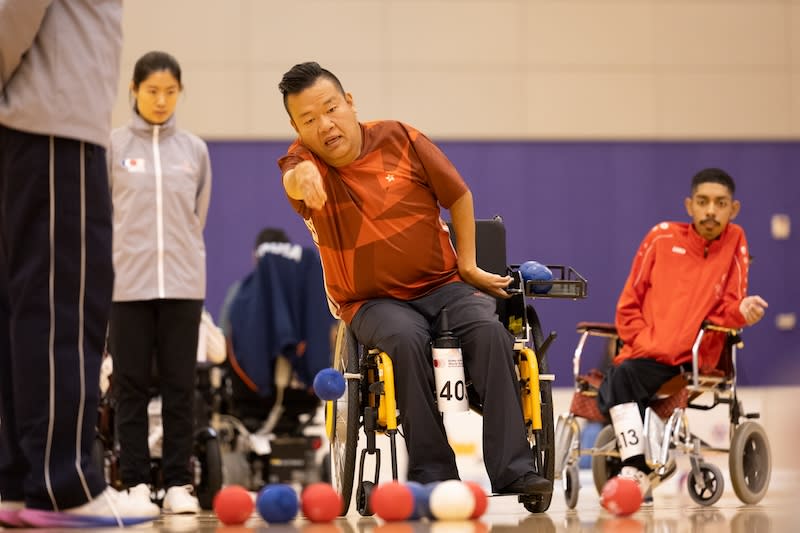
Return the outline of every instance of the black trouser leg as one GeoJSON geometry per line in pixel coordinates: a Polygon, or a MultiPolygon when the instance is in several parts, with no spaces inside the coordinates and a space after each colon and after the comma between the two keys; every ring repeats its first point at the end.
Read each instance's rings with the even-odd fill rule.
{"type": "Polygon", "coordinates": [[[25,133],[0,126],[0,274],[4,278],[0,283],[0,386],[2,390],[0,437],[0,498],[18,499],[23,491],[28,508],[64,509],[83,504],[106,488],[103,478],[91,459],[97,415],[99,371],[113,283],[111,259],[111,213],[104,148],[78,141],[25,133]]]}
{"type": "Polygon", "coordinates": [[[408,480],[424,483],[458,478],[455,456],[448,442],[442,418],[436,405],[430,347],[430,328],[426,319],[407,303],[385,299],[369,301],[358,312],[349,326],[359,341],[369,347],[379,347],[393,359],[397,400],[408,453],[408,480]]]}
{"type": "Polygon", "coordinates": [[[157,360],[162,400],[162,417],[164,430],[163,453],[163,475],[165,487],[192,484],[194,474],[188,469],[194,438],[194,415],[195,373],[197,357],[198,333],[203,301],[199,300],[160,300],[159,305],[159,315],[157,331],[157,360]]]}
{"type": "Polygon", "coordinates": [[[113,360],[112,388],[115,402],[115,420],[116,438],[120,446],[120,474],[123,484],[129,487],[142,483],[150,483],[150,457],[148,445],[148,406],[152,381],[152,364],[156,343],[157,303],[153,301],[114,302],[112,306],[109,341],[109,346],[113,360]]]}
{"type": "Polygon", "coordinates": [[[485,466],[494,491],[501,489],[524,474],[533,470],[533,460],[525,429],[513,356],[514,337],[506,329],[495,314],[496,302],[494,298],[463,284],[453,284],[443,289],[453,294],[447,304],[448,320],[455,335],[460,338],[465,367],[483,406],[483,445],[485,466]]]}

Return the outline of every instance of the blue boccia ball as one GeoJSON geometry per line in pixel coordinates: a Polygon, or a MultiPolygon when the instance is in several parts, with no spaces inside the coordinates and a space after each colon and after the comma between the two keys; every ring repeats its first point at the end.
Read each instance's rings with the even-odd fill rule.
{"type": "Polygon", "coordinates": [[[315,393],[320,399],[325,401],[338,399],[344,394],[346,384],[343,375],[338,371],[332,368],[327,368],[318,372],[313,381],[313,388],[315,393]]]}
{"type": "Polygon", "coordinates": [[[299,506],[299,502],[297,494],[291,486],[284,484],[269,484],[259,493],[256,503],[256,507],[263,520],[269,523],[286,523],[294,519],[297,515],[299,506]]]}
{"type": "MultiPolygon", "coordinates": [[[[430,508],[430,499],[432,491],[442,482],[438,481],[430,482],[423,485],[423,490],[421,494],[420,512],[420,516],[426,518],[433,520],[435,518],[430,508]]],[[[416,494],[415,496],[415,502],[416,500],[416,494]]]]}
{"type": "MultiPolygon", "coordinates": [[[[536,261],[527,261],[520,266],[519,270],[524,281],[548,281],[553,279],[552,271],[546,266],[536,261]]],[[[552,284],[541,285],[533,285],[533,292],[539,294],[546,294],[551,290],[552,284]]]]}
{"type": "Polygon", "coordinates": [[[429,503],[432,487],[413,481],[406,482],[406,486],[411,490],[414,499],[414,503],[412,513],[408,520],[418,520],[424,518],[428,518],[432,516],[430,512],[429,503]]]}

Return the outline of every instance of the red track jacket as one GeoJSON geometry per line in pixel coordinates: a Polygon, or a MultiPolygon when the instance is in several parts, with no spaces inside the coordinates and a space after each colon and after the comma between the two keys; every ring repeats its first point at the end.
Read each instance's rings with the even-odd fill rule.
{"type": "MultiPolygon", "coordinates": [[[[689,223],[663,222],[653,227],[643,240],[633,261],[631,271],[618,301],[616,312],[616,326],[624,345],[615,360],[616,363],[633,358],[650,358],[669,365],[676,365],[691,361],[691,349],[702,322],[707,320],[717,325],[735,328],[743,327],[746,322],[739,310],[739,303],[746,296],[749,262],[749,253],[744,232],[740,226],[730,223],[717,240],[707,242],[689,223]]],[[[715,367],[723,346],[724,337],[721,333],[708,332],[704,338],[700,355],[700,367],[707,370],[715,367]]]]}

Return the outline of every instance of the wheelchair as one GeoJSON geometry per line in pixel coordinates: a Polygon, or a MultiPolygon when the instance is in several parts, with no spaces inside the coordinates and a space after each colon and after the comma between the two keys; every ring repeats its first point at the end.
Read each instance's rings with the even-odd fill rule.
{"type": "MultiPolygon", "coordinates": [[[[213,498],[222,485],[222,462],[220,446],[216,431],[210,425],[213,401],[212,375],[213,365],[206,363],[197,363],[195,384],[194,431],[192,454],[190,458],[190,469],[194,475],[192,484],[201,509],[212,510],[213,498]]],[[[101,394],[98,410],[97,432],[94,445],[93,459],[105,477],[108,484],[118,490],[125,489],[120,476],[119,463],[119,443],[116,438],[115,425],[115,401],[112,394],[113,384],[113,372],[103,370],[107,374],[108,386],[101,385],[101,394]]],[[[161,467],[163,427],[161,423],[161,406],[156,387],[151,387],[151,398],[148,406],[149,430],[148,441],[151,459],[150,470],[151,495],[156,502],[163,497],[164,490],[161,467]]],[[[110,369],[111,356],[106,356],[104,363],[110,369]]]]}
{"type": "Polygon", "coordinates": [[[240,484],[249,490],[258,491],[269,483],[285,483],[303,486],[319,481],[326,481],[323,467],[318,459],[323,442],[322,431],[317,419],[320,401],[306,386],[292,382],[292,368],[286,357],[279,356],[275,366],[275,393],[268,397],[263,397],[249,388],[229,364],[223,367],[219,397],[219,408],[213,419],[213,425],[218,433],[222,449],[224,484],[240,484]]]}
{"type": "MultiPolygon", "coordinates": [[[[746,413],[736,393],[736,363],[737,349],[744,347],[738,330],[705,323],[699,330],[693,345],[691,370],[676,376],[662,385],[647,407],[644,419],[645,458],[655,474],[651,479],[651,488],[673,476],[677,469],[676,460],[679,455],[688,456],[691,467],[687,480],[688,494],[695,503],[709,507],[719,500],[724,490],[724,479],[720,468],[704,459],[704,452],[727,452],[730,478],[736,496],[745,504],[755,504],[762,500],[769,486],[772,464],[768,437],[762,426],[753,420],[759,418],[759,413],[746,413]],[[729,448],[714,447],[690,431],[687,416],[687,409],[710,410],[719,405],[727,406],[729,421],[729,448]],[[710,332],[725,335],[724,347],[717,366],[712,372],[701,373],[698,361],[701,341],[710,332]]],[[[593,481],[599,495],[608,479],[620,472],[621,464],[616,437],[612,426],[597,407],[596,394],[603,376],[595,371],[583,376],[579,373],[581,356],[589,337],[604,338],[621,346],[614,324],[582,322],[576,326],[580,336],[573,358],[575,390],[569,412],[559,416],[556,426],[556,479],[561,479],[567,507],[573,509],[577,504],[580,486],[578,463],[581,455],[590,455],[593,481]],[[580,427],[578,417],[607,424],[599,432],[591,449],[580,449],[580,427]]]]}
{"type": "MultiPolygon", "coordinates": [[[[341,514],[345,515],[349,509],[355,483],[356,508],[362,516],[371,516],[373,512],[369,505],[370,492],[379,484],[381,451],[376,445],[376,434],[382,434],[389,438],[392,479],[398,480],[396,438],[399,433],[392,356],[380,350],[360,345],[354,336],[344,324],[339,324],[332,366],[342,372],[346,381],[345,393],[340,399],[326,402],[326,431],[330,444],[331,483],[342,496],[343,504],[341,514]],[[354,479],[360,428],[365,432],[366,446],[358,456],[358,477],[354,479]],[[365,471],[365,458],[374,457],[374,474],[365,471]]],[[[556,336],[554,331],[545,338],[535,309],[525,300],[537,298],[586,298],[586,280],[570,267],[549,265],[554,274],[549,293],[541,294],[540,281],[522,280],[517,265],[507,266],[505,249],[506,235],[502,219],[496,217],[491,220],[476,220],[476,245],[478,266],[488,271],[512,275],[514,280],[509,288],[510,299],[498,300],[498,316],[515,337],[514,360],[517,369],[519,395],[535,470],[540,475],[552,481],[554,477],[554,454],[552,384],[555,375],[549,373],[547,351],[556,336]]],[[[542,513],[548,509],[552,498],[550,494],[545,496],[519,495],[518,499],[530,513],[542,513]]],[[[472,410],[481,414],[481,403],[467,376],[466,394],[472,410]]]]}

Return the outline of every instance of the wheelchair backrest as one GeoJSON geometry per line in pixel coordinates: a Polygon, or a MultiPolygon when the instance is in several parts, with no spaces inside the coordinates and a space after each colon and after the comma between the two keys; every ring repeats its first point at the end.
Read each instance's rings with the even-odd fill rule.
{"type": "MultiPolygon", "coordinates": [[[[508,267],[506,252],[506,232],[503,220],[499,215],[491,219],[482,219],[476,220],[475,236],[476,256],[477,265],[482,269],[500,275],[506,275],[508,267]]],[[[451,242],[456,246],[457,239],[452,223],[448,223],[451,242]]]]}
{"type": "MultiPolygon", "coordinates": [[[[509,274],[509,265],[507,261],[506,240],[506,231],[502,217],[497,215],[491,219],[480,219],[476,220],[475,234],[476,262],[481,269],[503,276],[509,274]]],[[[517,335],[524,326],[525,316],[525,301],[521,294],[517,294],[508,299],[497,299],[497,313],[502,323],[510,330],[517,335]],[[522,321],[523,323],[514,325],[510,324],[510,320],[522,321]]],[[[456,246],[457,239],[452,223],[448,223],[452,244],[456,246]]]]}

